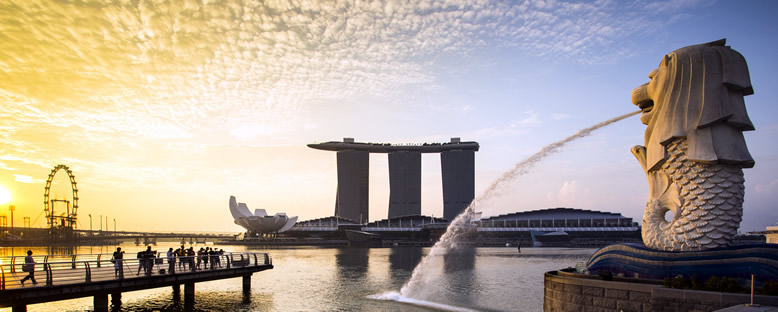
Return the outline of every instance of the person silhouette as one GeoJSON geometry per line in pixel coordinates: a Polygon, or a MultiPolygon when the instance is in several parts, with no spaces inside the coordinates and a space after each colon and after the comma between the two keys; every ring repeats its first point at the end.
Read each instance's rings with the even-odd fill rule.
{"type": "Polygon", "coordinates": [[[121,247],[117,247],[116,251],[113,254],[113,258],[112,256],[111,262],[113,262],[115,271],[115,277],[122,277],[123,279],[123,259],[124,251],[121,250],[121,247]]]}
{"type": "Polygon", "coordinates": [[[23,286],[25,281],[29,279],[31,280],[33,284],[37,284],[37,282],[34,275],[35,263],[36,263],[33,258],[32,256],[32,252],[33,251],[29,250],[27,251],[27,255],[25,258],[25,264],[24,264],[22,269],[24,272],[28,272],[28,275],[24,277],[21,281],[22,286],[23,286]]]}

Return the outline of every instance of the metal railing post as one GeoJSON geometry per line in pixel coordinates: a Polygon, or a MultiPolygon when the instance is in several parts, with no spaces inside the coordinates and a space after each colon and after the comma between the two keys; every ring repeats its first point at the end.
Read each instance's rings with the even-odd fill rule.
{"type": "Polygon", "coordinates": [[[72,255],[71,258],[72,269],[76,269],[76,255],[72,255]]]}
{"type": "Polygon", "coordinates": [[[91,269],[89,265],[88,261],[84,263],[85,267],[85,274],[86,274],[85,278],[85,282],[89,283],[90,281],[91,283],[91,269]]]}
{"type": "Polygon", "coordinates": [[[51,265],[48,263],[44,263],[44,269],[46,273],[46,285],[48,286],[52,286],[53,284],[53,273],[51,269],[51,265]]]}
{"type": "Polygon", "coordinates": [[[264,264],[267,265],[269,264],[269,256],[266,252],[264,255],[264,264]]]}
{"type": "Polygon", "coordinates": [[[253,254],[254,258],[255,262],[254,261],[254,266],[258,266],[258,262],[257,255],[256,253],[253,254]]]}
{"type": "Polygon", "coordinates": [[[0,290],[5,290],[5,278],[4,271],[3,267],[0,267],[0,290]]]}
{"type": "Polygon", "coordinates": [[[101,266],[101,258],[102,254],[98,254],[97,259],[97,267],[100,268],[101,266]]]}
{"type": "Polygon", "coordinates": [[[16,257],[12,257],[11,260],[11,272],[13,273],[17,272],[15,270],[15,263],[16,257]]]}
{"type": "Polygon", "coordinates": [[[226,260],[226,268],[229,269],[231,268],[231,260],[232,256],[231,254],[229,255],[224,255],[226,260]]]}

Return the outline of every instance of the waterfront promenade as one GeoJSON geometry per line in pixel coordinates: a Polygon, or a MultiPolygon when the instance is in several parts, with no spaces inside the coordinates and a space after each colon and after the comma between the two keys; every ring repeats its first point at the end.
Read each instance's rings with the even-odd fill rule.
{"type": "Polygon", "coordinates": [[[13,307],[13,312],[26,311],[26,305],[53,301],[94,296],[94,311],[107,311],[109,293],[114,306],[121,305],[121,292],[169,286],[173,286],[177,294],[180,286],[184,284],[184,304],[190,306],[194,303],[194,283],[229,278],[242,277],[244,291],[250,290],[250,278],[253,273],[273,269],[272,260],[267,253],[243,252],[241,253],[228,253],[203,259],[198,263],[195,257],[179,257],[171,272],[169,262],[163,258],[155,258],[150,270],[143,269],[141,259],[123,259],[117,272],[111,258],[111,254],[84,254],[65,256],[53,255],[35,256],[35,274],[37,285],[27,280],[23,285],[21,281],[28,273],[23,271],[24,257],[0,257],[0,307],[13,307]]]}

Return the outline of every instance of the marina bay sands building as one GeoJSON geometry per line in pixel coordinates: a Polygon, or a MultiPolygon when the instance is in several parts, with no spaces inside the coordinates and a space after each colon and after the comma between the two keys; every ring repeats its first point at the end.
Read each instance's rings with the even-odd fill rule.
{"type": "Polygon", "coordinates": [[[342,142],[334,141],[307,145],[312,148],[337,152],[337,174],[338,182],[335,209],[335,216],[351,219],[363,224],[369,222],[368,208],[369,180],[369,153],[388,153],[390,192],[388,218],[421,215],[421,153],[441,153],[441,163],[444,210],[443,217],[450,221],[465,209],[474,198],[474,185],[475,177],[474,154],[479,148],[478,142],[461,142],[459,138],[453,138],[448,143],[434,143],[393,145],[388,143],[366,143],[354,142],[354,138],[344,138],[342,142]]]}

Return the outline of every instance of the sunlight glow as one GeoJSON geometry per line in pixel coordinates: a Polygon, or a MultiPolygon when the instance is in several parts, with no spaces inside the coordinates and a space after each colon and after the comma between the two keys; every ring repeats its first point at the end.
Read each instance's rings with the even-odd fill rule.
{"type": "Polygon", "coordinates": [[[0,205],[6,204],[6,203],[10,202],[11,198],[11,194],[10,193],[7,189],[2,186],[0,186],[0,205]]]}

